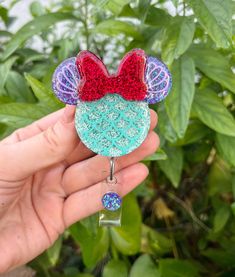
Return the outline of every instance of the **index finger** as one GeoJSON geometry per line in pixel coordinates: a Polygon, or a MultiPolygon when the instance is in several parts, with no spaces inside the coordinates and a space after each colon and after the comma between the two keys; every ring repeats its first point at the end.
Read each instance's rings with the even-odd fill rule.
{"type": "Polygon", "coordinates": [[[10,144],[25,140],[34,136],[44,131],[55,124],[63,114],[65,111],[71,112],[71,110],[75,110],[73,106],[66,106],[66,108],[63,108],[44,117],[40,119],[25,127],[18,129],[15,131],[9,136],[4,139],[0,142],[2,144],[10,144]]]}

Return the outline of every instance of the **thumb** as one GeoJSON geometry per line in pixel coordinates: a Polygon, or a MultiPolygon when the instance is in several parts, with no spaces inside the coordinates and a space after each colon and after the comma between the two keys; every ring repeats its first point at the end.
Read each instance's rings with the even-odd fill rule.
{"type": "Polygon", "coordinates": [[[31,174],[39,170],[64,160],[73,150],[77,144],[79,139],[74,126],[74,116],[75,108],[68,105],[65,109],[64,113],[56,123],[38,135],[11,145],[4,145],[1,150],[0,162],[1,166],[1,172],[9,178],[10,175],[13,180],[27,177],[31,174]]]}

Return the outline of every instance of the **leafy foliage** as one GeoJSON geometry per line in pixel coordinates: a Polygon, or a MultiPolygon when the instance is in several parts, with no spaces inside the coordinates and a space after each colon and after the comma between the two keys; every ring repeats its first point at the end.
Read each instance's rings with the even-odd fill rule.
{"type": "Polygon", "coordinates": [[[123,210],[123,227],[106,229],[97,227],[97,215],[92,216],[73,225],[52,247],[31,263],[40,276],[81,276],[86,277],[98,276],[165,277],[182,276],[235,276],[235,226],[234,222],[235,210],[235,94],[234,53],[235,23],[233,17],[235,10],[235,2],[231,0],[138,0],[81,0],[77,1],[54,0],[44,6],[38,1],[33,2],[29,7],[32,19],[14,34],[11,33],[11,24],[15,19],[10,16],[10,10],[19,1],[9,1],[8,8],[0,3],[0,59],[0,138],[4,137],[16,129],[62,107],[52,94],[51,87],[51,77],[56,66],[65,58],[76,55],[80,49],[89,49],[102,57],[113,71],[124,53],[133,47],[141,47],[149,54],[163,59],[171,69],[173,77],[173,85],[172,92],[165,102],[151,106],[158,112],[159,120],[157,131],[161,139],[161,149],[144,161],[149,166],[150,174],[148,178],[136,191],[125,198],[123,210]]]}

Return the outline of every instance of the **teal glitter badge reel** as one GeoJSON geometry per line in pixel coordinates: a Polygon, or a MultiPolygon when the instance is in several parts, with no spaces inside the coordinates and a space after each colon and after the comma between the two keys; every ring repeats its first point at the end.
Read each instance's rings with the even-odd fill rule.
{"type": "Polygon", "coordinates": [[[166,66],[155,57],[149,57],[140,49],[135,49],[127,53],[121,62],[115,75],[110,75],[102,61],[92,53],[88,51],[81,51],[77,57],[70,58],[61,63],[54,72],[52,83],[55,94],[62,102],[73,105],[77,105],[75,117],[75,126],[78,134],[82,142],[90,149],[99,155],[106,156],[110,159],[110,176],[104,181],[102,201],[105,210],[100,213],[100,225],[120,225],[121,215],[121,206],[122,200],[118,193],[118,182],[114,175],[115,163],[115,159],[119,157],[127,154],[138,148],[147,136],[150,124],[150,115],[148,104],[152,104],[160,101],[166,97],[170,90],[171,86],[171,76],[166,66]]]}

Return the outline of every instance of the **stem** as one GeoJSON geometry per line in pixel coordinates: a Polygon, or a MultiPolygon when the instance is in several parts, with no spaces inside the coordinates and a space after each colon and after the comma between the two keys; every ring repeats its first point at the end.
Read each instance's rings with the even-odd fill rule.
{"type": "Polygon", "coordinates": [[[85,0],[85,7],[84,22],[83,20],[85,32],[86,43],[86,47],[88,50],[90,46],[89,45],[89,36],[88,21],[88,0],[85,0]]]}
{"type": "Polygon", "coordinates": [[[188,213],[191,217],[193,221],[197,223],[202,229],[208,232],[209,232],[212,230],[206,225],[198,218],[197,217],[194,213],[190,206],[188,205],[182,200],[170,192],[167,192],[168,197],[169,197],[184,208],[188,213]]]}
{"type": "Polygon", "coordinates": [[[111,248],[112,256],[114,260],[118,260],[119,258],[118,252],[114,244],[112,242],[111,244],[111,248]]]}
{"type": "Polygon", "coordinates": [[[178,259],[179,257],[179,256],[176,244],[173,233],[171,230],[171,225],[170,221],[168,217],[164,217],[165,222],[167,227],[169,231],[170,236],[172,243],[173,252],[174,258],[178,259]]]}
{"type": "Polygon", "coordinates": [[[150,162],[151,173],[152,171],[153,186],[154,189],[157,190],[159,189],[159,187],[157,183],[157,172],[156,168],[157,170],[156,163],[153,161],[150,162]]]}
{"type": "Polygon", "coordinates": [[[186,2],[185,4],[184,0],[183,1],[183,14],[185,17],[186,13],[186,2]]]}

